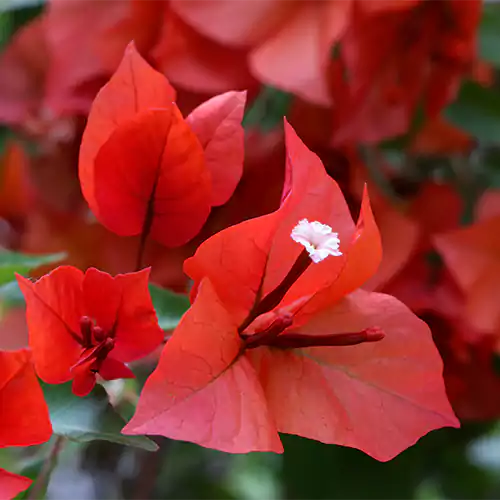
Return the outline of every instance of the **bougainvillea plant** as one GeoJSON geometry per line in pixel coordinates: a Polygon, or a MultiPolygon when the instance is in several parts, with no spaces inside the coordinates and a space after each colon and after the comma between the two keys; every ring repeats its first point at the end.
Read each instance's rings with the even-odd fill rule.
{"type": "Polygon", "coordinates": [[[136,413],[123,432],[156,434],[189,441],[228,452],[283,451],[278,432],[291,433],[325,442],[358,448],[380,460],[388,460],[434,428],[459,425],[447,400],[442,380],[442,364],[427,326],[395,298],[358,289],[376,270],[381,258],[381,245],[366,192],[356,227],[337,184],[326,174],[319,158],[307,149],[290,126],[286,126],[287,178],[282,205],[276,212],[223,230],[201,245],[194,256],[185,262],[185,271],[193,279],[192,306],[165,347],[158,366],[144,387],[136,413]]]}
{"type": "MultiPolygon", "coordinates": [[[[493,74],[498,67],[498,16],[478,45],[477,33],[482,5],[481,0],[347,0],[343,1],[123,0],[100,2],[45,0],[43,9],[32,5],[26,26],[1,8],[0,27],[10,29],[13,38],[0,37],[0,438],[0,500],[14,497],[36,483],[22,498],[54,497],[49,480],[59,454],[68,452],[67,442],[108,441],[158,452],[151,461],[126,450],[138,473],[129,498],[176,496],[159,490],[160,467],[175,477],[165,441],[148,435],[199,444],[181,449],[230,462],[232,458],[199,447],[234,453],[287,451],[287,459],[269,458],[294,470],[293,442],[335,452],[374,462],[344,447],[355,448],[379,461],[389,461],[434,429],[459,426],[459,421],[497,418],[500,414],[498,366],[500,321],[496,299],[500,275],[499,210],[481,218],[477,208],[482,193],[499,182],[476,157],[497,152],[500,109],[493,74]],[[448,166],[423,155],[448,156],[448,166]],[[483,53],[497,38],[497,47],[486,58],[483,53]]],[[[411,483],[439,488],[437,458],[430,483],[416,473],[411,483]]],[[[131,477],[116,479],[125,490],[131,477]]],[[[302,498],[286,486],[287,497],[302,498]]]]}

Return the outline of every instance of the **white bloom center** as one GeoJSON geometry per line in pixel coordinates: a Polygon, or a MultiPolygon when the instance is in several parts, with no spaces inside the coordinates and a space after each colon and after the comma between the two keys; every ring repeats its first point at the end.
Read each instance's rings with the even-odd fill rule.
{"type": "Polygon", "coordinates": [[[292,239],[298,243],[302,244],[310,255],[311,259],[314,263],[319,263],[330,255],[335,256],[339,256],[343,254],[339,249],[340,241],[336,232],[332,232],[332,228],[317,221],[310,222],[306,219],[302,219],[294,228],[291,233],[292,239]]]}

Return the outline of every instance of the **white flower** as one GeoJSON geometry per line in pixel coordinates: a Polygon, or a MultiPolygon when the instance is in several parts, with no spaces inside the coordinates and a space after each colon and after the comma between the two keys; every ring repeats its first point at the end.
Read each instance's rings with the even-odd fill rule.
{"type": "Polygon", "coordinates": [[[340,241],[336,232],[332,232],[332,228],[317,221],[310,222],[306,219],[302,219],[294,228],[291,233],[292,239],[305,247],[311,258],[314,263],[319,263],[330,255],[335,256],[341,256],[342,254],[339,249],[340,241]]]}

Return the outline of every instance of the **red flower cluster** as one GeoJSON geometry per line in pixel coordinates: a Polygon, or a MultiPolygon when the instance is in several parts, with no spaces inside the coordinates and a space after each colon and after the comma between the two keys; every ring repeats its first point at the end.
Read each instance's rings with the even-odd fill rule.
{"type": "MultiPolygon", "coordinates": [[[[399,170],[388,164],[378,143],[393,136],[405,136],[400,156],[470,152],[474,140],[445,121],[440,113],[455,96],[463,77],[474,76],[476,35],[481,5],[480,0],[239,0],[120,0],[99,2],[50,0],[44,13],[18,31],[0,57],[6,77],[0,81],[0,119],[34,144],[30,159],[15,142],[9,144],[0,167],[0,246],[37,253],[66,251],[65,265],[34,271],[34,278],[16,277],[25,299],[30,350],[0,353],[0,446],[25,446],[45,442],[53,432],[37,376],[50,385],[70,382],[75,396],[87,396],[99,381],[133,377],[134,364],[164,346],[157,367],[144,385],[135,413],[123,433],[160,435],[232,453],[284,450],[278,433],[294,434],[327,443],[357,448],[379,460],[389,460],[435,428],[460,425],[456,417],[480,419],[500,416],[500,403],[489,398],[500,386],[491,359],[499,352],[500,318],[495,300],[500,276],[499,214],[497,194],[488,191],[475,208],[471,227],[460,227],[465,210],[457,189],[408,161],[399,170]],[[191,306],[170,336],[161,330],[148,288],[150,281],[191,295],[191,306]],[[415,133],[418,114],[425,115],[425,125],[415,133]]],[[[29,486],[28,479],[0,470],[0,498],[11,497],[29,486]]],[[[3,334],[10,311],[0,318],[0,340],[3,334]]]]}
{"type": "Polygon", "coordinates": [[[481,10],[481,2],[476,0],[391,0],[387,1],[355,0],[302,0],[285,3],[279,0],[245,0],[236,4],[230,0],[173,0],[172,8],[181,19],[206,37],[227,47],[246,49],[251,71],[258,80],[290,92],[316,104],[332,107],[335,122],[333,138],[336,142],[373,142],[406,132],[418,105],[422,104],[430,117],[436,116],[454,96],[462,76],[470,72],[475,58],[475,37],[481,10]]]}
{"type": "Polygon", "coordinates": [[[481,0],[376,0],[300,0],[292,2],[277,0],[181,0],[144,2],[140,0],[103,1],[91,11],[85,1],[51,0],[45,13],[18,34],[0,63],[11,70],[0,88],[0,118],[9,123],[23,123],[29,116],[35,123],[51,127],[54,118],[73,112],[86,112],[99,86],[114,71],[129,40],[134,39],[141,52],[176,85],[190,91],[214,94],[232,89],[256,88],[257,81],[291,92],[312,103],[331,107],[334,121],[333,140],[338,141],[375,141],[406,132],[417,105],[422,103],[429,114],[434,117],[454,96],[461,78],[471,72],[475,59],[475,37],[481,11],[481,0]]]}
{"type": "Polygon", "coordinates": [[[28,327],[30,331],[30,345],[36,370],[39,376],[48,383],[62,383],[73,379],[73,391],[76,395],[83,396],[89,393],[95,385],[97,373],[106,380],[134,377],[132,372],[124,363],[140,358],[154,350],[163,341],[163,334],[158,325],[156,315],[147,289],[149,270],[114,277],[92,268],[84,272],[69,266],[62,266],[33,283],[18,275],[18,281],[26,300],[28,327]]]}
{"type": "Polygon", "coordinates": [[[287,185],[280,210],[227,229],[207,240],[185,264],[185,271],[194,279],[193,305],[165,347],[158,367],[145,385],[136,414],[123,432],[157,434],[231,452],[283,451],[277,432],[292,433],[326,442],[356,447],[383,461],[391,458],[433,428],[457,425],[441,381],[441,363],[427,328],[405,306],[390,296],[358,290],[375,273],[381,258],[380,240],[366,194],[356,228],[337,184],[328,177],[319,159],[311,153],[287,126],[287,185]],[[332,236],[324,224],[338,232],[332,236]],[[340,239],[342,252],[336,251],[340,239]],[[322,221],[309,223],[303,219],[322,221]]]}

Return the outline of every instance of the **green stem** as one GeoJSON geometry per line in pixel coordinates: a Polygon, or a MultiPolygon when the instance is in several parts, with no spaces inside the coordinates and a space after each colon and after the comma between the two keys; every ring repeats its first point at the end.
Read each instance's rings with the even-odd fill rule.
{"type": "Polygon", "coordinates": [[[62,436],[57,436],[48,455],[45,459],[40,472],[37,477],[27,497],[27,500],[35,500],[43,498],[49,483],[52,473],[57,465],[59,455],[61,452],[66,442],[66,438],[62,436]]]}

